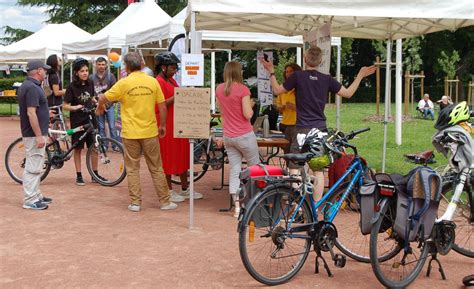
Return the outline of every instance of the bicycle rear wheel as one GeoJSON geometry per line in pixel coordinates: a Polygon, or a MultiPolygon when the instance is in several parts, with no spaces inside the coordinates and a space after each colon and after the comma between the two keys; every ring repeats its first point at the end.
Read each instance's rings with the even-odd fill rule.
{"type": "Polygon", "coordinates": [[[428,255],[429,244],[424,241],[420,241],[410,242],[408,249],[404,248],[405,241],[400,239],[392,228],[395,220],[395,210],[391,205],[391,200],[381,207],[379,218],[372,228],[370,240],[370,257],[372,268],[378,280],[385,286],[391,288],[404,288],[414,281],[421,271],[428,255]],[[398,243],[400,249],[389,259],[383,257],[386,251],[381,251],[382,246],[379,245],[388,241],[398,243]]]}
{"type": "MultiPolygon", "coordinates": [[[[21,137],[10,144],[6,151],[5,158],[5,166],[10,177],[17,183],[22,184],[22,177],[26,162],[26,155],[25,146],[21,137]]],[[[49,173],[51,168],[51,165],[49,161],[49,154],[47,150],[45,153],[45,159],[43,167],[41,174],[41,181],[45,179],[49,173]]]]}
{"type": "Polygon", "coordinates": [[[266,285],[277,285],[288,281],[297,274],[304,264],[311,248],[311,239],[306,231],[290,234],[288,230],[312,222],[312,215],[306,200],[296,214],[290,229],[289,221],[294,213],[298,203],[301,199],[301,195],[291,193],[290,189],[285,187],[272,190],[267,192],[245,211],[239,236],[239,250],[242,261],[246,269],[253,278],[266,285]]]}
{"type": "MultiPolygon", "coordinates": [[[[335,244],[338,249],[346,255],[359,262],[370,263],[370,234],[364,235],[361,233],[360,226],[360,203],[358,202],[356,193],[352,190],[342,204],[333,222],[338,230],[338,235],[335,244]]],[[[384,254],[380,257],[383,260],[388,258],[400,250],[398,246],[397,242],[391,241],[378,245],[384,247],[379,249],[379,253],[383,250],[384,254]]],[[[347,186],[346,184],[337,189],[329,199],[325,207],[325,214],[332,204],[339,201],[344,193],[347,186]]]]}
{"type": "Polygon", "coordinates": [[[86,155],[86,165],[89,172],[93,179],[103,186],[114,186],[122,182],[126,175],[124,156],[124,150],[121,143],[111,138],[99,137],[98,142],[98,146],[94,145],[89,148],[86,155]],[[98,175],[94,171],[94,163],[97,160],[97,167],[98,175]],[[108,150],[105,144],[107,143],[112,144],[108,150]],[[112,150],[112,147],[119,149],[117,150],[112,150]]]}
{"type": "MultiPolygon", "coordinates": [[[[465,256],[474,258],[474,214],[472,210],[473,198],[471,190],[466,188],[466,185],[462,193],[453,216],[452,221],[456,224],[455,233],[455,240],[453,244],[453,250],[465,256]]],[[[452,195],[452,189],[442,196],[438,210],[438,217],[441,217],[447,208],[452,195]]]]}

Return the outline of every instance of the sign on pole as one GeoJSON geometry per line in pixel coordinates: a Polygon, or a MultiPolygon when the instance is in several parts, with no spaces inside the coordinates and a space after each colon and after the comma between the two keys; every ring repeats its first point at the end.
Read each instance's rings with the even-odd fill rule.
{"type": "Polygon", "coordinates": [[[257,64],[258,98],[261,106],[269,105],[273,104],[273,93],[271,85],[270,76],[268,72],[260,61],[262,59],[264,59],[264,55],[268,55],[267,56],[268,61],[273,62],[273,53],[270,51],[264,52],[260,50],[257,53],[257,64]]]}
{"type": "Polygon", "coordinates": [[[329,74],[330,67],[331,53],[331,26],[329,22],[318,29],[318,30],[308,32],[304,37],[305,46],[315,46],[319,47],[322,51],[322,60],[320,64],[317,69],[320,73],[329,74]]]}
{"type": "Polygon", "coordinates": [[[181,67],[182,71],[181,80],[181,84],[184,86],[204,86],[204,54],[182,54],[181,61],[181,67]]]}
{"type": "Polygon", "coordinates": [[[174,129],[173,134],[175,138],[187,138],[196,139],[207,138],[209,137],[210,117],[210,88],[188,88],[181,87],[175,88],[174,111],[174,129]]]}

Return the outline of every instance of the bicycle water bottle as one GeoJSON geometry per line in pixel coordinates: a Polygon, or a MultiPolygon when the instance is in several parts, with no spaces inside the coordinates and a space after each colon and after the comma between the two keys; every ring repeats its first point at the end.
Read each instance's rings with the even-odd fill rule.
{"type": "Polygon", "coordinates": [[[265,117],[263,123],[263,136],[264,138],[268,138],[270,136],[269,131],[269,124],[268,115],[265,115],[265,117]]]}

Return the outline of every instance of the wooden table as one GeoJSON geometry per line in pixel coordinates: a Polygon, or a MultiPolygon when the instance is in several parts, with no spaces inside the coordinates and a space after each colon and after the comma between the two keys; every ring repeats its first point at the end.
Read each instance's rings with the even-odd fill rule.
{"type": "Polygon", "coordinates": [[[284,149],[289,143],[290,142],[286,139],[281,137],[275,138],[276,137],[271,138],[257,138],[257,141],[258,147],[272,148],[271,152],[265,160],[261,155],[260,158],[263,164],[269,164],[270,160],[274,157],[278,155],[280,151],[280,149],[284,149]],[[277,148],[274,152],[273,148],[277,148]]]}

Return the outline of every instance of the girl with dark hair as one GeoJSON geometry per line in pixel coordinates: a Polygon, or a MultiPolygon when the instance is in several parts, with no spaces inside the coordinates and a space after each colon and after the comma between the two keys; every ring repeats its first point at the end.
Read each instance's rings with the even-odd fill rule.
{"type": "MultiPolygon", "coordinates": [[[[88,61],[82,58],[78,58],[73,63],[73,80],[67,88],[64,100],[64,109],[70,111],[70,125],[72,129],[88,123],[89,115],[83,112],[82,108],[86,107],[91,108],[97,101],[93,81],[89,79],[89,65],[88,61]]],[[[81,171],[81,154],[84,147],[84,143],[86,143],[88,148],[92,146],[94,141],[93,136],[90,134],[82,140],[74,150],[74,161],[76,172],[76,185],[82,186],[85,185],[81,171]]],[[[98,158],[97,153],[92,153],[92,159],[93,169],[97,175],[98,158]]],[[[72,135],[72,143],[78,142],[81,135],[81,131],[72,135]]],[[[94,120],[95,126],[97,126],[95,118],[94,120]]]]}
{"type": "Polygon", "coordinates": [[[60,74],[60,69],[62,62],[61,58],[60,58],[55,54],[48,56],[46,63],[48,65],[52,68],[48,70],[46,80],[52,92],[52,94],[46,96],[48,100],[48,106],[52,106],[59,105],[63,103],[63,98],[65,94],[65,90],[62,89],[62,84],[60,74]]]}

